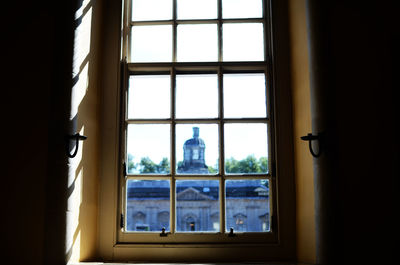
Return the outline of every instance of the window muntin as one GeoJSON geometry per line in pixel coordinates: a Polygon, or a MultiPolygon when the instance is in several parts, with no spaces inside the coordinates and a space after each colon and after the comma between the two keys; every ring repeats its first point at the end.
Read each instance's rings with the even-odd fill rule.
{"type": "Polygon", "coordinates": [[[132,27],[131,32],[132,43],[131,41],[132,60],[134,62],[167,62],[171,61],[172,57],[172,26],[168,25],[141,25],[132,27]],[[158,44],[163,43],[163,46],[158,44]]]}
{"type": "Polygon", "coordinates": [[[162,118],[170,118],[170,77],[167,75],[135,75],[129,77],[129,84],[136,84],[134,85],[129,85],[128,96],[128,104],[127,115],[129,119],[162,118]]]}
{"type": "Polygon", "coordinates": [[[217,24],[182,24],[177,26],[177,62],[197,62],[218,61],[218,31],[217,24]]]}
{"type": "Polygon", "coordinates": [[[175,117],[180,119],[191,118],[218,118],[218,78],[217,74],[187,75],[177,75],[176,80],[176,112],[175,117]]]}
{"type": "Polygon", "coordinates": [[[218,173],[219,163],[219,139],[218,124],[188,124],[176,124],[175,129],[175,148],[176,174],[180,175],[193,174],[202,175],[206,174],[214,175],[218,173]],[[197,159],[194,158],[195,154],[197,155],[197,159]]]}
{"type": "Polygon", "coordinates": [[[263,11],[263,0],[222,0],[222,17],[225,18],[258,18],[263,16],[262,9],[263,11]]]}
{"type": "Polygon", "coordinates": [[[218,8],[217,10],[218,0],[177,0],[177,19],[181,20],[186,19],[216,19],[218,16],[218,8]]]}
{"type": "Polygon", "coordinates": [[[214,218],[219,216],[220,207],[219,196],[219,180],[199,180],[176,180],[176,232],[219,232],[219,218],[214,218]],[[197,202],[196,208],[193,207],[193,202],[197,202]]]}
{"type": "Polygon", "coordinates": [[[137,0],[132,0],[131,12],[128,18],[128,29],[125,42],[128,48],[124,52],[129,62],[203,62],[226,61],[265,61],[266,57],[265,48],[267,40],[265,40],[265,22],[263,0],[240,1],[234,0],[209,0],[205,1],[193,0],[176,0],[170,1],[154,0],[150,1],[142,0],[135,4],[137,0]],[[159,10],[165,5],[169,5],[163,11],[159,10]],[[156,9],[160,11],[150,14],[156,9]],[[140,6],[136,11],[134,6],[140,6]],[[156,2],[163,2],[162,5],[156,2]]]}
{"type": "Polygon", "coordinates": [[[225,123],[224,128],[225,135],[224,136],[225,144],[224,148],[225,152],[224,156],[225,158],[225,171],[227,174],[240,173],[240,174],[247,173],[259,173],[268,174],[268,138],[267,123],[225,123]]]}
{"type": "Polygon", "coordinates": [[[131,17],[132,21],[141,21],[162,20],[168,20],[172,19],[172,6],[173,0],[131,0],[132,10],[131,17]]]}
{"type": "Polygon", "coordinates": [[[223,61],[264,61],[264,51],[263,28],[263,23],[224,23],[222,28],[223,34],[223,61]]]}
{"type": "Polygon", "coordinates": [[[266,179],[250,180],[237,179],[233,180],[227,180],[225,185],[226,207],[226,213],[225,213],[227,228],[230,227],[234,228],[234,231],[249,232],[267,232],[270,228],[269,223],[270,207],[269,209],[268,197],[269,181],[266,179]],[[243,200],[248,200],[252,203],[242,203],[243,200]]]}
{"type": "Polygon", "coordinates": [[[224,117],[229,118],[239,118],[262,117],[267,117],[266,106],[266,90],[265,88],[266,84],[265,75],[261,73],[251,74],[226,74],[223,76],[224,88],[224,117]],[[244,106],[251,106],[251,108],[247,108],[244,106]]]}
{"type": "MultiPolygon", "coordinates": [[[[170,156],[160,161],[151,161],[154,168],[162,168],[162,161],[169,166],[170,171],[158,171],[150,173],[145,170],[127,171],[122,189],[127,186],[128,181],[148,178],[159,181],[167,180],[171,183],[170,196],[170,225],[166,231],[170,233],[167,237],[175,242],[231,242],[239,239],[227,236],[231,226],[235,232],[250,234],[237,242],[264,242],[271,237],[270,223],[272,204],[269,189],[263,183],[271,183],[270,163],[273,158],[269,145],[271,138],[268,88],[269,84],[269,70],[266,63],[267,47],[265,36],[266,25],[262,10],[257,12],[249,11],[251,15],[235,16],[224,13],[221,7],[230,1],[207,1],[204,5],[216,3],[217,19],[208,13],[190,17],[191,11],[187,11],[185,17],[179,7],[179,1],[173,1],[172,19],[157,19],[131,20],[126,53],[128,61],[128,76],[158,76],[167,74],[170,81],[170,92],[164,101],[170,101],[170,110],[164,115],[142,117],[126,116],[125,132],[133,125],[140,126],[147,125],[151,126],[166,125],[170,126],[170,138],[166,141],[170,146],[170,156]],[[179,203],[177,190],[181,181],[213,182],[218,183],[218,202],[219,212],[208,213],[206,229],[200,225],[199,213],[191,212],[184,216],[178,211],[179,203]],[[206,137],[206,158],[213,157],[214,163],[205,163],[207,171],[182,171],[181,162],[184,157],[184,142],[193,138],[195,133],[182,133],[184,128],[188,131],[200,128],[200,137],[206,137]],[[228,211],[227,204],[232,205],[232,196],[227,196],[226,185],[237,186],[236,190],[246,189],[262,190],[260,197],[266,197],[264,201],[252,196],[242,196],[242,204],[247,200],[249,207],[259,201],[264,205],[262,213],[250,214],[228,211]],[[162,27],[172,29],[166,33],[162,33],[164,40],[143,34],[143,52],[135,48],[135,40],[134,27],[162,27]],[[257,143],[244,138],[239,141],[241,146],[247,146],[246,155],[238,157],[233,156],[231,139],[243,134],[255,139],[262,134],[257,143]],[[242,164],[248,162],[261,164],[250,170],[243,169],[230,172],[226,167],[227,161],[231,158],[242,164]],[[256,156],[250,147],[261,147],[264,152],[256,156]],[[204,133],[208,127],[213,128],[213,133],[204,133]],[[239,32],[246,40],[236,36],[239,32]],[[241,186],[240,181],[250,184],[241,186]],[[259,183],[254,188],[250,183],[259,183]],[[236,105],[240,97],[244,100],[236,105]],[[194,100],[189,94],[197,95],[194,100]],[[229,218],[236,218],[233,224],[229,218]],[[230,131],[235,127],[237,132],[230,131]],[[256,128],[254,133],[250,128],[256,128]],[[171,38],[165,36],[170,34],[171,38]]],[[[157,233],[124,229],[123,236],[125,242],[158,242],[157,233]]],[[[202,158],[201,149],[193,149],[188,157],[197,160],[202,158]]],[[[123,144],[123,158],[127,161],[133,155],[128,152],[128,144],[123,144]]],[[[204,200],[208,187],[196,190],[204,200]]],[[[127,90],[134,91],[135,82],[127,83],[127,90]]],[[[125,196],[124,211],[131,200],[129,196],[125,196]]],[[[192,205],[199,205],[199,201],[191,201],[192,205]]],[[[126,106],[129,113],[131,100],[126,106]]],[[[162,213],[156,212],[152,214],[156,216],[162,213]]],[[[194,191],[188,187],[186,192],[194,191]]]]}
{"type": "Polygon", "coordinates": [[[129,124],[126,129],[127,135],[126,143],[127,157],[127,173],[130,174],[170,174],[170,151],[171,150],[170,143],[170,124],[129,124]]]}
{"type": "Polygon", "coordinates": [[[126,196],[128,199],[126,208],[127,221],[125,231],[150,232],[160,232],[164,227],[166,231],[170,231],[170,223],[169,219],[170,211],[170,180],[128,180],[126,185],[127,189],[126,196]],[[152,199],[152,203],[150,205],[144,198],[152,199]],[[147,196],[149,192],[151,192],[151,196],[147,196]]]}

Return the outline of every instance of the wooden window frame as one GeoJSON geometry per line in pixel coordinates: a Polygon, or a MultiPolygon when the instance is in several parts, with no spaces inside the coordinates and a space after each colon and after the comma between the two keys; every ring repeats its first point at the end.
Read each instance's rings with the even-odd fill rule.
{"type": "MultiPolygon", "coordinates": [[[[158,239],[154,240],[141,239],[135,240],[121,237],[122,232],[119,223],[123,207],[123,196],[114,192],[109,192],[102,197],[115,197],[113,206],[102,206],[103,212],[118,212],[113,222],[115,232],[109,233],[108,238],[112,238],[112,244],[106,243],[104,239],[100,239],[100,252],[114,260],[120,260],[132,256],[136,260],[141,260],[147,252],[138,250],[168,247],[172,249],[179,248],[194,254],[190,249],[194,247],[203,249],[192,256],[191,260],[202,260],[203,250],[212,249],[216,246],[221,249],[221,254],[227,251],[233,256],[240,255],[234,252],[237,247],[249,249],[246,260],[277,260],[294,256],[294,201],[292,147],[291,138],[291,125],[290,98],[285,98],[289,92],[289,88],[285,82],[275,83],[278,78],[289,75],[281,66],[276,67],[276,57],[281,57],[285,60],[287,59],[280,51],[277,56],[276,50],[284,50],[273,45],[276,38],[272,33],[272,19],[265,21],[264,32],[270,41],[265,43],[265,62],[210,62],[194,63],[173,61],[169,63],[127,63],[121,68],[126,80],[128,73],[148,73],[168,70],[173,73],[179,71],[199,73],[205,71],[215,71],[220,75],[225,72],[240,72],[265,71],[268,89],[267,93],[272,103],[268,107],[268,122],[272,124],[269,139],[269,158],[271,171],[268,177],[270,181],[270,196],[274,194],[273,204],[271,208],[271,214],[275,216],[271,221],[271,231],[268,238],[262,237],[258,239],[252,235],[248,238],[245,233],[238,237],[226,239],[226,234],[221,234],[224,239],[216,241],[206,237],[194,240],[188,239],[173,241],[163,242],[158,239]],[[253,253],[250,259],[249,253],[253,253]]],[[[119,155],[114,156],[119,177],[117,182],[113,182],[118,189],[124,193],[121,183],[125,181],[124,168],[121,162],[123,148],[119,148],[119,155]]],[[[264,14],[270,15],[273,8],[271,4],[274,0],[264,0],[264,14]]],[[[124,117],[120,116],[116,124],[120,124],[116,129],[123,132],[124,117]]],[[[127,86],[121,86],[119,99],[123,99],[123,95],[127,86]]],[[[114,106],[119,106],[118,111],[125,109],[124,100],[114,106]]],[[[128,34],[130,25],[122,28],[122,35],[128,34]]],[[[128,46],[126,41],[122,41],[120,47],[126,51],[128,46]]],[[[122,147],[124,136],[117,135],[117,140],[122,147]]],[[[279,13],[284,12],[285,2],[283,6],[278,4],[279,13]]],[[[174,260],[178,260],[188,254],[175,256],[174,260]]],[[[217,22],[220,26],[224,21],[218,18],[217,22]]],[[[105,227],[105,222],[100,221],[100,227],[105,227]]],[[[220,211],[220,218],[223,219],[224,211],[220,211]]],[[[159,257],[168,257],[168,254],[160,254],[159,257]]],[[[174,47],[174,61],[176,57],[176,47],[174,47]]],[[[223,46],[219,38],[219,49],[223,46]]],[[[242,176],[228,176],[234,178],[239,178],[242,176]]],[[[235,22],[243,22],[243,19],[239,19],[235,22]]],[[[205,176],[210,179],[216,176],[205,176]]],[[[277,37],[285,39],[285,35],[277,37]]],[[[223,164],[223,156],[219,160],[223,164]]],[[[175,185],[171,181],[171,189],[175,185]]],[[[212,260],[219,260],[215,256],[212,260]]],[[[185,20],[186,23],[194,22],[185,20]]],[[[171,156],[172,161],[175,156],[171,156]]],[[[170,165],[174,165],[173,160],[170,165]]],[[[221,184],[220,189],[224,189],[221,184]]],[[[219,53],[220,60],[222,55],[219,53]]],[[[222,98],[220,94],[220,102],[222,98]]]]}

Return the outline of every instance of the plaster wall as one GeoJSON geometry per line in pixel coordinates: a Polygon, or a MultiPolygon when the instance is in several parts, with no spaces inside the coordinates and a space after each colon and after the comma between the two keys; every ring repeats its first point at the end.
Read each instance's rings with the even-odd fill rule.
{"type": "Polygon", "coordinates": [[[315,224],[314,201],[314,183],[312,157],[308,150],[308,143],[300,140],[300,137],[312,131],[311,126],[310,87],[309,73],[308,50],[306,23],[306,0],[289,0],[289,7],[291,61],[293,124],[295,176],[296,186],[296,231],[297,261],[304,263],[315,263],[315,224]]]}

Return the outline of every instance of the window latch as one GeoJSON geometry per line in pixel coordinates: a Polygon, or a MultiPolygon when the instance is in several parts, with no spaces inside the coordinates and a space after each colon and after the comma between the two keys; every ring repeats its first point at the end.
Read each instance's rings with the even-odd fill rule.
{"type": "Polygon", "coordinates": [[[126,163],[124,161],[123,163],[123,170],[124,176],[127,176],[127,172],[128,172],[126,163]]]}
{"type": "Polygon", "coordinates": [[[165,227],[163,227],[162,230],[161,234],[160,232],[160,237],[167,237],[168,235],[169,234],[164,231],[166,230],[165,227]]]}
{"type": "Polygon", "coordinates": [[[228,237],[235,237],[236,235],[235,233],[234,235],[234,230],[231,226],[230,231],[228,235],[228,237]]]}
{"type": "Polygon", "coordinates": [[[121,214],[120,219],[120,228],[124,228],[124,214],[121,214]]]}

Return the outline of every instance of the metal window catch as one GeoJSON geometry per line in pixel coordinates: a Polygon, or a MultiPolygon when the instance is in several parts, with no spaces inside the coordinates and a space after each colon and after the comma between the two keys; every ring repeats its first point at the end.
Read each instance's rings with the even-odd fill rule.
{"type": "Polygon", "coordinates": [[[169,235],[165,232],[166,230],[164,226],[162,229],[162,232],[160,233],[160,237],[166,237],[169,235]]]}
{"type": "Polygon", "coordinates": [[[81,135],[78,133],[77,133],[73,135],[67,135],[66,138],[66,155],[70,158],[74,158],[77,154],[79,147],[79,141],[82,140],[82,141],[87,139],[87,136],[81,135]],[[70,142],[71,140],[75,140],[75,149],[73,153],[71,155],[70,150],[70,142]]]}
{"type": "Polygon", "coordinates": [[[308,141],[310,153],[311,153],[313,157],[317,158],[321,155],[322,151],[321,139],[322,133],[318,133],[318,135],[314,135],[311,133],[309,133],[305,136],[299,137],[304,141],[308,141]],[[318,151],[319,152],[315,153],[312,146],[312,141],[315,141],[313,140],[317,140],[318,144],[318,151]]]}
{"type": "Polygon", "coordinates": [[[228,235],[228,237],[233,237],[237,235],[235,233],[234,235],[234,230],[231,226],[230,231],[228,235]]]}

